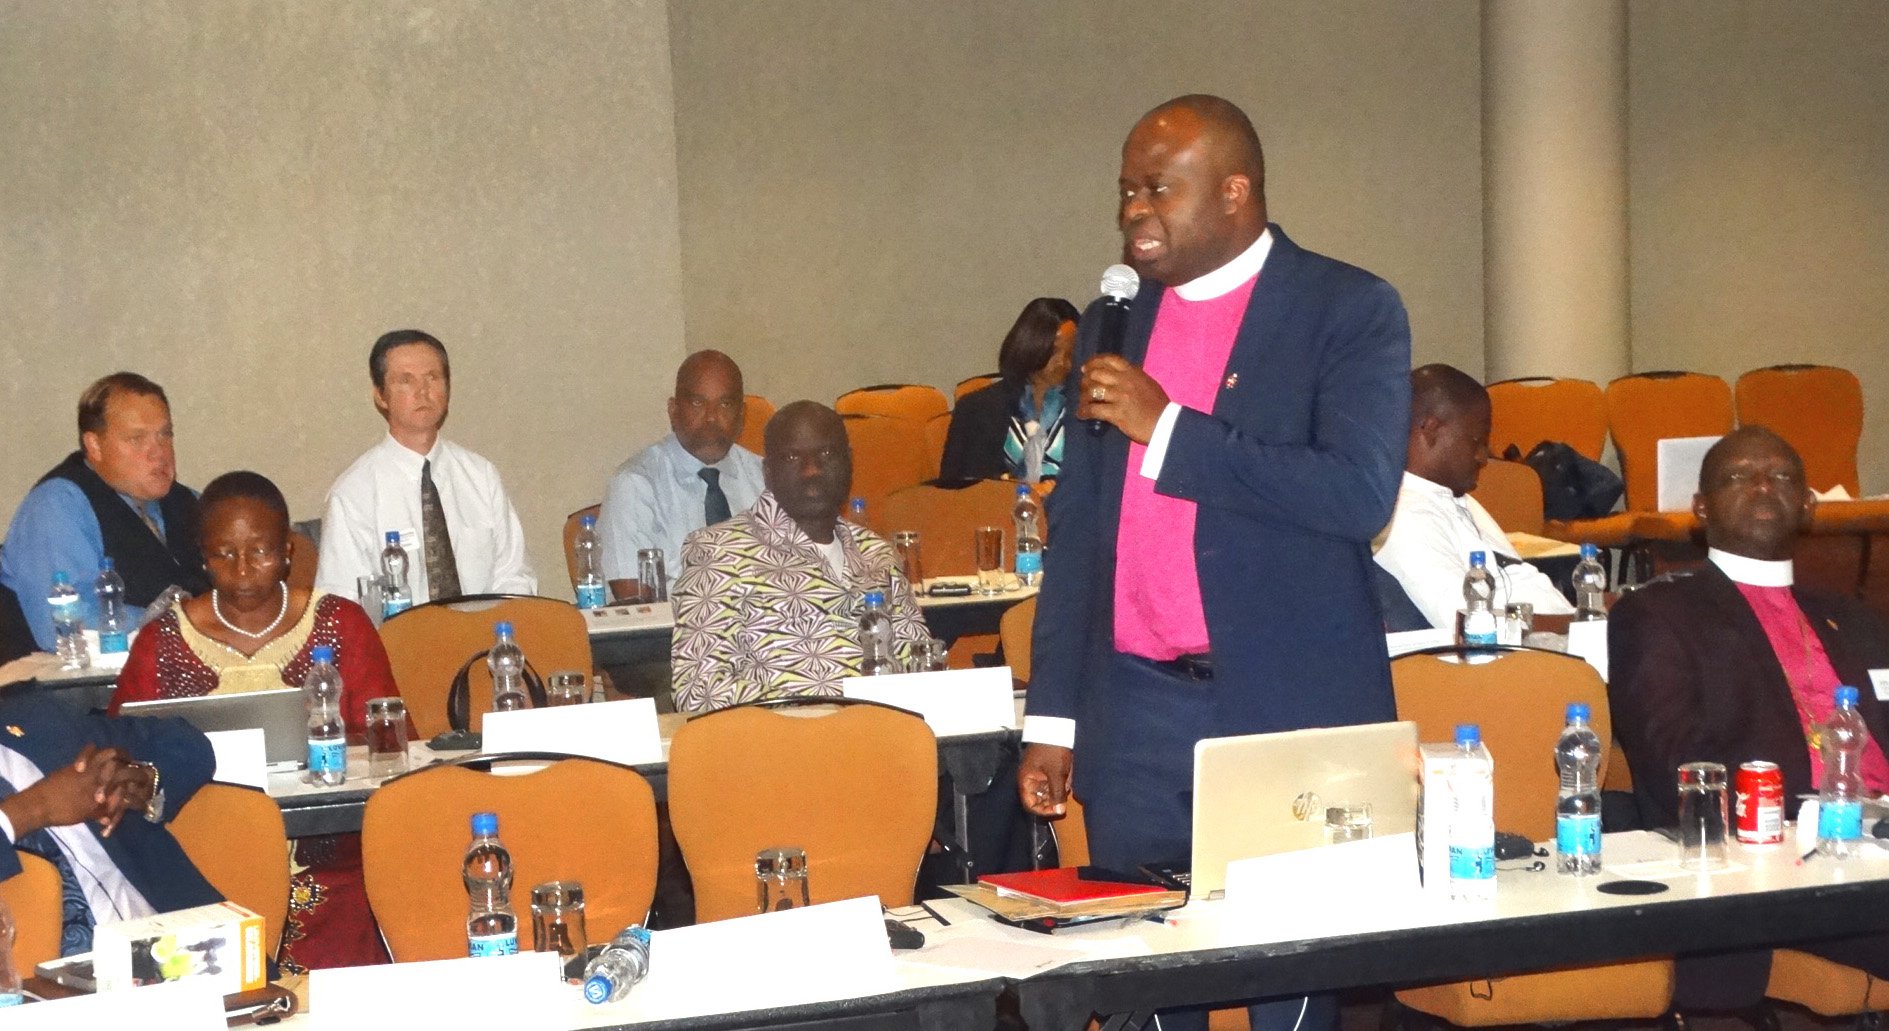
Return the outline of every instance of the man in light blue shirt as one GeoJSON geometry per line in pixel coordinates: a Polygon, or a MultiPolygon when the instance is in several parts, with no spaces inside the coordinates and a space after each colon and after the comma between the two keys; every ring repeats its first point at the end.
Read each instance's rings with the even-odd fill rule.
{"type": "Polygon", "coordinates": [[[761,458],[736,444],[746,415],[743,376],[734,361],[719,351],[707,350],[688,355],[678,370],[675,389],[667,407],[672,432],[619,467],[606,488],[598,523],[603,553],[603,573],[615,598],[635,600],[639,591],[637,552],[656,547],[663,551],[667,576],[672,580],[680,574],[680,547],[687,534],[748,510],[764,489],[761,458]]]}

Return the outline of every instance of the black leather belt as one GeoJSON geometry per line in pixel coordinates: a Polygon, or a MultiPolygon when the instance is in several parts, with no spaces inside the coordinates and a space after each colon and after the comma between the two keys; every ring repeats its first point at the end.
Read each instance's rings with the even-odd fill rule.
{"type": "Polygon", "coordinates": [[[1161,661],[1150,660],[1152,665],[1175,676],[1196,681],[1205,681],[1214,679],[1214,663],[1211,654],[1202,652],[1183,655],[1171,660],[1161,661]]]}

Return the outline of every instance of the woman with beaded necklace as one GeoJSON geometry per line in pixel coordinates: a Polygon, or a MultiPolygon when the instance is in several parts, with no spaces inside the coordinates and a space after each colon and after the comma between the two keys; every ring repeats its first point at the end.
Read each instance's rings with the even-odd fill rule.
{"type": "MultiPolygon", "coordinates": [[[[367,699],[397,693],[386,652],[368,616],[355,602],[327,593],[288,585],[291,541],[287,503],[274,483],[255,472],[239,471],[220,476],[207,485],[199,500],[201,546],[212,590],[184,601],[145,625],[137,634],[111,701],[112,713],[124,702],[299,687],[312,662],[311,651],[318,645],[332,646],[343,683],[342,706],[351,743],[362,741],[367,699]]],[[[295,839],[290,909],[279,961],[287,970],[387,962],[386,954],[367,906],[361,874],[358,834],[295,839]]]]}

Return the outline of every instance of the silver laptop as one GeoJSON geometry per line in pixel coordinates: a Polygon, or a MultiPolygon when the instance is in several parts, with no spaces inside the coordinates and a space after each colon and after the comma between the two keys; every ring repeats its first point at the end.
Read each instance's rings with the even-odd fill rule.
{"type": "Polygon", "coordinates": [[[295,687],[276,690],[214,694],[184,698],[125,703],[120,709],[120,715],[146,717],[180,717],[204,733],[259,728],[263,730],[265,761],[271,770],[296,769],[305,765],[307,740],[306,711],[303,691],[295,687]]]}
{"type": "Polygon", "coordinates": [[[1373,835],[1414,832],[1418,789],[1418,733],[1412,721],[1204,739],[1195,746],[1192,855],[1189,887],[1191,899],[1223,898],[1229,861],[1324,845],[1325,808],[1342,803],[1368,802],[1372,809],[1373,835]]]}

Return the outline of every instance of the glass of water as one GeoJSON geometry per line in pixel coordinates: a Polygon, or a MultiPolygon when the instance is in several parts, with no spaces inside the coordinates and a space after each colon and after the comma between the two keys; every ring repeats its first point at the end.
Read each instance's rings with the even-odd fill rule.
{"type": "Polygon", "coordinates": [[[921,538],[919,532],[907,530],[894,533],[892,538],[899,566],[905,577],[915,593],[922,590],[924,575],[921,552],[921,538]]]}
{"type": "Polygon", "coordinates": [[[668,600],[665,562],[663,550],[651,548],[637,551],[639,596],[637,600],[642,603],[660,602],[668,600]]]}
{"type": "Polygon", "coordinates": [[[407,712],[401,698],[392,696],[370,698],[366,704],[366,735],[370,778],[381,779],[407,772],[408,764],[407,712]]]}
{"type": "Polygon", "coordinates": [[[983,595],[995,595],[1002,592],[1006,576],[1004,568],[1004,531],[1001,527],[987,526],[974,529],[974,547],[978,580],[977,591],[983,595]]]}
{"type": "Polygon", "coordinates": [[[1326,809],[1325,836],[1328,845],[1370,839],[1372,835],[1372,809],[1368,802],[1334,804],[1326,809]]]}
{"type": "Polygon", "coordinates": [[[1681,765],[1677,772],[1678,807],[1680,839],[1680,865],[1685,869],[1702,872],[1721,869],[1728,865],[1726,828],[1728,823],[1727,774],[1725,766],[1714,762],[1694,762],[1681,765]]]}
{"type": "Polygon", "coordinates": [[[586,702],[590,693],[589,677],[579,671],[559,671],[548,675],[545,683],[548,706],[558,706],[580,704],[586,702]]]}
{"type": "Polygon", "coordinates": [[[755,865],[757,884],[757,911],[763,913],[809,906],[809,895],[806,854],[799,847],[779,847],[763,850],[757,854],[755,865]]]}

